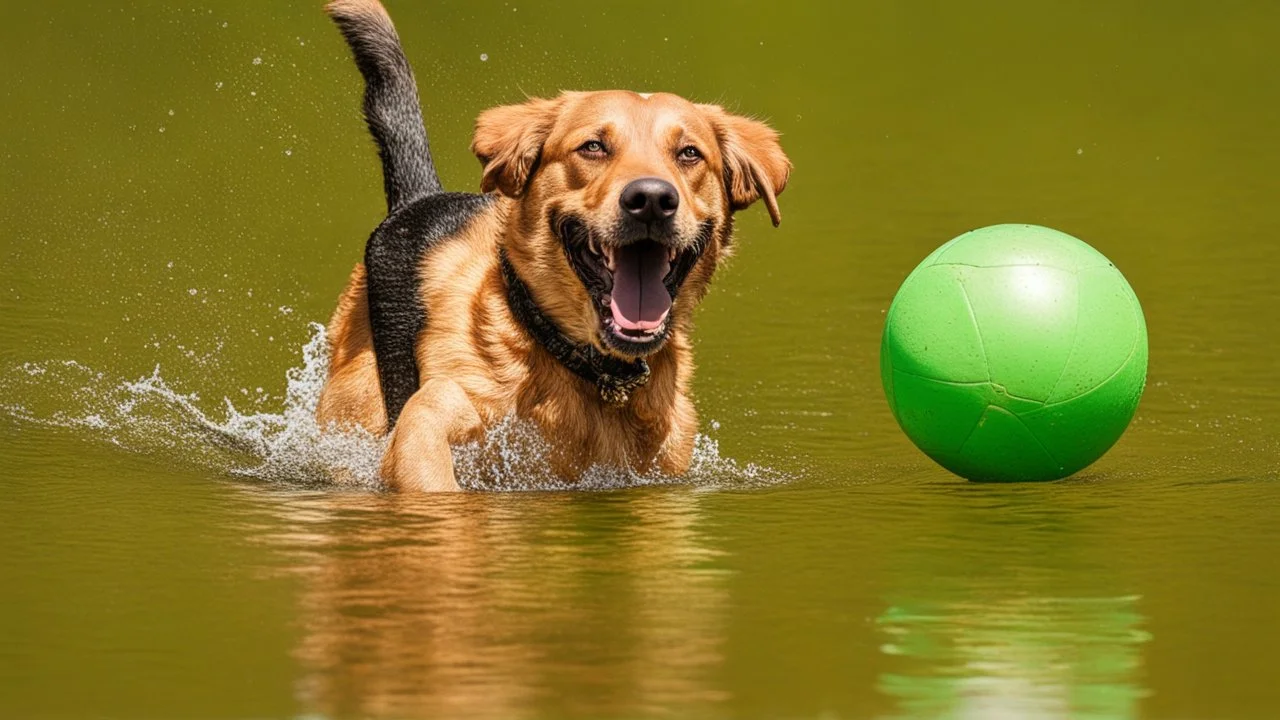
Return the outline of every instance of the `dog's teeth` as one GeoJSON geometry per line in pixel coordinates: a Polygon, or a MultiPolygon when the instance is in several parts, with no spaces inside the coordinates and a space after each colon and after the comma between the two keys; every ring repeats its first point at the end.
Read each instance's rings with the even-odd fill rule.
{"type": "Polygon", "coordinates": [[[603,254],[605,258],[605,263],[608,270],[612,272],[616,269],[614,257],[613,248],[609,247],[603,247],[603,254]]]}
{"type": "Polygon", "coordinates": [[[673,262],[677,255],[677,250],[674,248],[669,248],[667,252],[667,259],[669,262],[673,262]]]}

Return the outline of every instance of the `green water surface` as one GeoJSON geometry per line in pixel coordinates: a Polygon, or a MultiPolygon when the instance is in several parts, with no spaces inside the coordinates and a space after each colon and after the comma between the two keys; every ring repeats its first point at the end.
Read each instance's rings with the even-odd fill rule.
{"type": "Polygon", "coordinates": [[[0,15],[0,665],[0,718],[606,718],[1273,718],[1280,715],[1280,321],[1280,3],[1204,2],[388,2],[417,71],[438,165],[449,188],[477,189],[480,165],[466,152],[473,118],[486,107],[565,89],[667,90],[769,119],[796,166],[777,231],[759,207],[740,215],[738,256],[722,271],[698,315],[696,399],[703,418],[708,481],[688,487],[407,497],[286,482],[307,469],[251,473],[258,433],[235,418],[278,418],[313,322],[325,321],[383,206],[377,160],[359,117],[360,78],[317,1],[7,3],[0,15]],[[878,346],[885,309],[906,273],[940,243],[966,230],[1005,221],[1049,225],[1091,242],[1125,273],[1145,307],[1152,349],[1148,388],[1129,433],[1099,464],[1059,484],[971,485],[932,465],[898,431],[879,387],[878,346]]]}

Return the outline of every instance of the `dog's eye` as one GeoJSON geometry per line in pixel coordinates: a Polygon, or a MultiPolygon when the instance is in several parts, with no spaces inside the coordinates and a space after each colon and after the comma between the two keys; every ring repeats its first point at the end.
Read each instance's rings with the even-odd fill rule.
{"type": "Polygon", "coordinates": [[[695,163],[702,159],[702,153],[695,147],[691,145],[690,146],[686,146],[680,150],[677,156],[680,161],[688,163],[695,163]]]}
{"type": "Polygon", "coordinates": [[[590,157],[602,157],[607,154],[607,149],[601,141],[597,140],[589,140],[577,148],[577,152],[590,157]]]}

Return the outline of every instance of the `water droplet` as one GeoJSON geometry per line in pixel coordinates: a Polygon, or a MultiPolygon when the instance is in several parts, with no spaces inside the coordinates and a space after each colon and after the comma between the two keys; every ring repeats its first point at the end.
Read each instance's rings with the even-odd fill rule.
{"type": "Polygon", "coordinates": [[[188,291],[189,295],[193,296],[197,295],[198,291],[196,288],[190,288],[188,291]]]}
{"type": "Polygon", "coordinates": [[[1083,153],[1083,148],[1078,148],[1077,151],[1077,155],[1082,155],[1083,153]]]}
{"type": "Polygon", "coordinates": [[[262,57],[254,57],[252,61],[253,66],[254,65],[261,65],[262,61],[262,57]]]}
{"type": "Polygon", "coordinates": [[[487,53],[481,53],[480,56],[480,60],[483,62],[487,61],[489,57],[487,53]]]}

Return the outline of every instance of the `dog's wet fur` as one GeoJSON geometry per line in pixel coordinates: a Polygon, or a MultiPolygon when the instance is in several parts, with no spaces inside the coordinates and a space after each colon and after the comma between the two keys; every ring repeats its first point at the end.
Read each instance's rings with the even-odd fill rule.
{"type": "Polygon", "coordinates": [[[350,45],[366,84],[365,115],[381,156],[389,215],[373,233],[329,324],[332,367],[317,410],[320,422],[390,434],[381,474],[390,488],[406,490],[457,490],[449,446],[473,440],[511,413],[535,423],[553,448],[550,460],[557,474],[572,480],[593,464],[680,476],[690,464],[698,418],[688,395],[693,368],[689,336],[693,309],[704,295],[716,267],[731,251],[733,213],[763,199],[776,226],[780,219],[776,198],[786,186],[791,166],[770,126],[668,93],[576,92],[489,109],[477,121],[472,149],[483,165],[482,194],[444,192],[432,162],[414,79],[391,20],[377,0],[335,0],[326,7],[350,45]],[[596,387],[561,364],[513,317],[499,254],[504,252],[542,314],[573,342],[625,360],[645,359],[649,380],[620,405],[604,402],[596,387]]]}

